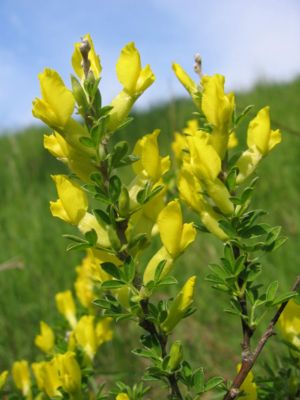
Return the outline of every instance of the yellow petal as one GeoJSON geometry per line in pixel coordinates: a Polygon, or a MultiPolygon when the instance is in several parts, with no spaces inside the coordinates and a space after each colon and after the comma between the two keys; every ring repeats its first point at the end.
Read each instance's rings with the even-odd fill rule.
{"type": "Polygon", "coordinates": [[[150,65],[148,64],[140,71],[139,76],[136,85],[136,92],[139,94],[144,92],[148,87],[152,85],[152,84],[155,80],[155,76],[151,69],[150,65]]]}
{"type": "Polygon", "coordinates": [[[66,221],[74,225],[78,225],[81,220],[84,216],[88,207],[88,200],[86,195],[84,191],[76,184],[63,175],[55,175],[51,177],[55,182],[59,198],[59,199],[56,203],[51,202],[51,210],[53,215],[66,221]]]}
{"type": "Polygon", "coordinates": [[[284,339],[292,343],[292,344],[300,349],[300,305],[296,301],[292,299],[288,303],[286,307],[280,317],[278,323],[281,333],[284,339]]]}
{"type": "Polygon", "coordinates": [[[7,371],[3,371],[0,375],[0,391],[1,391],[5,384],[7,380],[8,375],[8,371],[6,370],[7,371]]]}
{"type": "Polygon", "coordinates": [[[181,290],[177,295],[171,305],[166,319],[165,319],[161,325],[162,330],[167,334],[171,332],[184,316],[184,315],[187,310],[191,305],[193,301],[193,297],[196,280],[196,276],[191,276],[193,277],[189,278],[181,290]]]}
{"type": "Polygon", "coordinates": [[[30,394],[31,390],[31,384],[29,368],[28,362],[24,360],[20,360],[22,361],[17,361],[13,363],[12,372],[12,376],[15,384],[18,389],[22,392],[23,396],[26,396],[30,394]]]}
{"type": "Polygon", "coordinates": [[[76,326],[77,321],[76,318],[76,309],[72,294],[73,293],[69,290],[66,291],[57,293],[55,297],[56,305],[59,312],[66,318],[70,325],[72,327],[76,326]]]}
{"type": "Polygon", "coordinates": [[[173,63],[172,66],[174,72],[178,79],[188,92],[192,95],[194,95],[198,90],[197,85],[187,73],[179,64],[175,63],[173,63]]]}
{"type": "Polygon", "coordinates": [[[180,252],[182,252],[195,240],[197,232],[193,225],[193,223],[186,223],[183,225],[180,243],[180,252]]]}
{"type": "Polygon", "coordinates": [[[40,324],[40,331],[41,333],[35,337],[35,345],[39,348],[45,353],[49,353],[53,350],[55,342],[55,338],[54,333],[50,326],[48,326],[45,322],[41,321],[40,324]]]}
{"type": "Polygon", "coordinates": [[[55,134],[48,135],[44,135],[44,148],[48,150],[53,156],[57,158],[66,160],[69,154],[68,144],[65,140],[59,133],[55,132],[53,133],[55,134]]]}
{"type": "Polygon", "coordinates": [[[76,341],[90,360],[94,360],[93,359],[96,353],[98,347],[94,321],[95,317],[91,315],[84,315],[78,322],[74,330],[75,337],[76,341]]]}
{"type": "Polygon", "coordinates": [[[281,143],[282,137],[281,138],[281,133],[279,129],[275,130],[271,130],[270,138],[269,140],[268,147],[268,151],[272,150],[277,144],[281,143]]]}
{"type": "Polygon", "coordinates": [[[157,221],[161,239],[164,246],[172,257],[174,258],[181,252],[180,245],[183,224],[181,208],[178,201],[172,201],[161,211],[158,217],[158,221],[157,221]]]}
{"type": "Polygon", "coordinates": [[[271,132],[270,125],[270,120],[269,107],[265,107],[256,114],[258,115],[250,121],[247,133],[247,143],[249,148],[256,146],[261,153],[263,155],[267,154],[269,145],[269,141],[271,132]]]}
{"type": "Polygon", "coordinates": [[[262,159],[262,155],[260,151],[258,150],[256,146],[253,146],[242,153],[236,164],[239,170],[239,174],[238,174],[236,182],[239,184],[243,183],[254,171],[257,166],[261,160],[262,159]]]}
{"type": "Polygon", "coordinates": [[[122,50],[120,56],[117,62],[116,69],[119,82],[123,85],[124,88],[129,94],[134,95],[136,88],[137,82],[141,69],[141,64],[140,55],[133,42],[129,42],[122,50]]]}
{"type": "Polygon", "coordinates": [[[189,147],[191,155],[191,162],[193,171],[197,176],[200,180],[209,181],[214,181],[220,173],[221,169],[221,160],[218,154],[212,145],[209,144],[206,139],[196,136],[194,137],[188,137],[187,140],[189,147]]]}
{"type": "Polygon", "coordinates": [[[69,351],[65,353],[57,355],[55,358],[55,362],[58,372],[59,377],[61,381],[61,384],[64,390],[69,394],[75,394],[79,394],[81,387],[81,370],[74,353],[69,351]]]}
{"type": "Polygon", "coordinates": [[[228,145],[228,149],[232,149],[236,147],[238,144],[238,140],[236,136],[235,132],[232,132],[229,136],[228,145]]]}
{"type": "Polygon", "coordinates": [[[196,211],[201,211],[203,207],[203,196],[201,195],[202,189],[199,181],[195,177],[192,172],[190,167],[188,164],[184,164],[180,171],[178,179],[178,188],[180,195],[181,199],[190,207],[196,211]]]}
{"type": "Polygon", "coordinates": [[[53,70],[46,68],[43,73],[39,74],[40,85],[41,87],[42,98],[52,111],[55,115],[55,120],[51,121],[53,126],[64,127],[71,116],[74,110],[75,102],[72,92],[65,86],[63,81],[57,72],[53,70]]]}

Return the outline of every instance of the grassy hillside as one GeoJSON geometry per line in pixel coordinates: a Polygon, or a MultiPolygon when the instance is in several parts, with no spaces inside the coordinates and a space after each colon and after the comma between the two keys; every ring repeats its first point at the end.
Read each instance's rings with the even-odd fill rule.
{"type": "MultiPolygon", "coordinates": [[[[41,319],[51,323],[56,317],[54,294],[60,290],[69,288],[74,277],[74,268],[81,254],[64,252],[66,244],[60,237],[69,230],[67,226],[50,215],[48,204],[50,199],[56,199],[55,190],[49,175],[63,171],[63,167],[42,149],[43,129],[35,128],[0,138],[0,185],[1,189],[0,206],[0,264],[8,263],[11,267],[0,271],[0,370],[10,365],[13,359],[25,357],[32,358],[36,351],[33,345],[33,339],[41,319]]],[[[269,103],[275,128],[278,120],[283,128],[283,143],[264,161],[259,173],[262,177],[255,195],[256,205],[270,211],[269,222],[282,225],[284,233],[289,237],[288,243],[276,253],[265,260],[269,280],[279,278],[283,289],[288,289],[299,269],[300,259],[298,247],[300,236],[300,94],[300,79],[288,84],[259,85],[250,92],[237,95],[240,108],[248,104],[256,104],[255,111],[269,103]]],[[[204,281],[207,270],[207,263],[217,258],[220,248],[203,234],[185,256],[177,262],[176,272],[180,281],[191,274],[196,268],[199,275],[199,290],[197,301],[200,309],[196,315],[188,321],[179,333],[189,345],[190,357],[195,363],[207,365],[215,373],[232,368],[232,363],[238,353],[240,338],[235,336],[235,327],[239,333],[238,323],[230,319],[225,321],[222,316],[223,298],[215,293],[204,281]]],[[[166,155],[170,150],[169,144],[174,130],[182,128],[186,120],[191,117],[195,107],[188,101],[179,100],[136,115],[134,123],[117,133],[133,143],[138,137],[158,127],[162,130],[161,136],[162,152],[166,155]]],[[[117,329],[115,342],[103,348],[103,356],[111,360],[121,351],[119,371],[125,371],[129,355],[122,346],[122,339],[132,340],[137,334],[123,322],[117,329]]],[[[240,143],[245,142],[245,125],[239,131],[240,143]]]]}

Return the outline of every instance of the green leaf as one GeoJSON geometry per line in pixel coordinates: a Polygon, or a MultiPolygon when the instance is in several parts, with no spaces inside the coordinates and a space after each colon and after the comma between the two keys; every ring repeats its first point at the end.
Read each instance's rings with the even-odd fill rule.
{"type": "Polygon", "coordinates": [[[113,168],[117,166],[123,158],[127,154],[129,147],[128,143],[125,141],[121,141],[115,145],[112,152],[111,159],[111,165],[113,168]]]}
{"type": "Polygon", "coordinates": [[[223,383],[224,379],[221,377],[217,376],[209,379],[205,384],[205,388],[204,392],[209,391],[215,388],[221,384],[223,383]]]}
{"type": "Polygon", "coordinates": [[[196,393],[203,393],[205,388],[205,385],[204,372],[203,368],[199,368],[194,372],[193,379],[193,386],[196,393]]]}
{"type": "Polygon", "coordinates": [[[291,292],[287,292],[281,295],[276,298],[275,299],[272,304],[273,306],[284,303],[285,302],[292,298],[296,297],[298,295],[297,292],[293,291],[289,291],[291,292]]]}
{"type": "Polygon", "coordinates": [[[97,242],[97,238],[98,239],[96,231],[93,229],[85,233],[85,237],[88,242],[89,242],[90,246],[95,246],[97,242]]]}
{"type": "Polygon", "coordinates": [[[95,146],[95,144],[91,138],[83,136],[84,137],[80,137],[79,140],[80,143],[89,148],[94,148],[95,146]]]}
{"type": "Polygon", "coordinates": [[[135,118],[131,117],[127,117],[125,121],[120,124],[116,129],[117,130],[115,131],[120,130],[124,128],[130,124],[133,120],[135,118]]]}
{"type": "Polygon", "coordinates": [[[87,241],[81,237],[75,236],[76,235],[66,234],[61,235],[63,236],[63,237],[78,243],[85,243],[86,245],[87,241]]]}
{"type": "Polygon", "coordinates": [[[277,281],[273,281],[268,287],[266,293],[266,297],[267,301],[272,301],[274,300],[279,286],[279,282],[277,281]]]}
{"type": "Polygon", "coordinates": [[[158,281],[163,270],[165,266],[166,262],[166,260],[161,260],[163,261],[160,261],[156,268],[154,277],[154,281],[158,281]]]}
{"type": "Polygon", "coordinates": [[[255,106],[253,105],[250,105],[246,106],[242,112],[235,118],[234,125],[236,126],[240,125],[239,124],[246,116],[252,109],[255,106]]]}
{"type": "Polygon", "coordinates": [[[131,258],[127,260],[126,261],[123,267],[123,278],[127,283],[132,282],[135,276],[135,264],[132,258],[131,258]]]}
{"type": "Polygon", "coordinates": [[[177,284],[178,282],[175,277],[171,276],[169,276],[162,278],[157,284],[157,286],[163,286],[177,284]]]}
{"type": "Polygon", "coordinates": [[[96,218],[100,224],[101,225],[103,224],[110,225],[111,223],[109,215],[102,210],[100,209],[93,209],[92,211],[96,218]]]}
{"type": "Polygon", "coordinates": [[[119,279],[121,276],[120,272],[120,268],[113,264],[114,263],[108,262],[106,262],[101,264],[101,268],[107,273],[113,277],[119,279]]]}
{"type": "Polygon", "coordinates": [[[70,244],[68,245],[66,250],[69,251],[78,250],[82,250],[86,249],[90,247],[90,244],[86,243],[76,243],[74,244],[70,244]]]}
{"type": "Polygon", "coordinates": [[[101,287],[101,288],[106,289],[117,289],[123,287],[127,283],[121,280],[115,279],[117,280],[110,280],[102,282],[101,287]]]}
{"type": "Polygon", "coordinates": [[[112,200],[116,202],[118,199],[120,195],[122,184],[120,178],[116,175],[115,175],[111,177],[109,181],[109,193],[112,200]]]}
{"type": "Polygon", "coordinates": [[[102,187],[103,185],[103,179],[102,175],[98,172],[94,172],[90,174],[90,179],[94,182],[99,186],[102,187]]]}
{"type": "Polygon", "coordinates": [[[119,161],[119,163],[116,163],[115,167],[121,167],[129,165],[139,160],[140,158],[138,156],[131,154],[124,157],[124,158],[119,161]]]}

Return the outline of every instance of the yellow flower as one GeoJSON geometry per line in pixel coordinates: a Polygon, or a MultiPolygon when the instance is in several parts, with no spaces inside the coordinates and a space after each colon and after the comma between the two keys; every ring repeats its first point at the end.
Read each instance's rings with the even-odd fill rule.
{"type": "Polygon", "coordinates": [[[58,372],[59,380],[60,378],[62,388],[69,394],[75,394],[80,392],[81,388],[81,370],[74,353],[69,351],[65,353],[57,355],[53,360],[58,372]]]}
{"type": "Polygon", "coordinates": [[[248,148],[240,157],[236,164],[239,170],[239,173],[237,177],[237,183],[242,183],[254,171],[261,159],[269,153],[275,146],[281,142],[281,134],[279,130],[271,130],[270,125],[269,107],[265,107],[260,110],[256,116],[249,124],[247,135],[247,142],[248,148]]]}
{"type": "Polygon", "coordinates": [[[42,99],[36,98],[33,102],[33,108],[32,112],[35,117],[40,119],[48,125],[48,126],[63,129],[67,123],[74,111],[75,101],[72,92],[66,88],[62,79],[56,71],[46,68],[43,73],[40,73],[39,76],[42,99]]]}
{"type": "Polygon", "coordinates": [[[265,107],[260,110],[256,116],[250,123],[248,128],[247,137],[247,144],[249,148],[256,146],[260,153],[264,156],[278,144],[281,142],[281,134],[279,130],[273,131],[270,127],[270,118],[269,107],[265,107]]]}
{"type": "Polygon", "coordinates": [[[91,272],[89,266],[90,262],[86,256],[81,265],[76,268],[77,278],[74,285],[77,298],[84,307],[89,308],[92,306],[92,302],[95,296],[94,293],[94,285],[93,281],[91,277],[91,272]]]}
{"type": "Polygon", "coordinates": [[[161,278],[167,275],[170,271],[173,265],[174,260],[170,255],[164,246],[162,246],[153,256],[148,263],[145,269],[143,276],[143,283],[146,285],[149,281],[154,280],[155,274],[155,272],[160,262],[165,261],[166,261],[162,272],[161,273],[160,278],[161,278]]]}
{"type": "Polygon", "coordinates": [[[57,389],[62,386],[62,382],[58,374],[57,362],[53,359],[49,361],[37,362],[32,364],[32,368],[36,381],[38,388],[47,394],[50,398],[55,397],[62,397],[62,393],[57,389]]]}
{"type": "Polygon", "coordinates": [[[39,348],[44,352],[47,353],[51,353],[54,347],[55,343],[55,338],[54,333],[50,326],[48,326],[45,322],[41,321],[40,324],[40,331],[41,333],[35,337],[35,345],[39,348]]]}
{"type": "Polygon", "coordinates": [[[1,373],[0,374],[0,391],[1,391],[5,384],[7,380],[8,375],[8,371],[6,370],[1,373]]]}
{"type": "MultiPolygon", "coordinates": [[[[255,382],[254,381],[254,376],[252,372],[253,371],[250,371],[247,376],[243,383],[240,387],[240,391],[244,393],[243,394],[240,399],[247,400],[257,400],[257,386],[255,382]]],[[[241,368],[241,364],[237,364],[237,372],[239,372],[241,368]]]]}
{"type": "Polygon", "coordinates": [[[155,183],[169,170],[170,164],[170,160],[169,156],[163,157],[160,156],[159,151],[157,140],[158,135],[160,134],[160,130],[156,129],[150,134],[145,135],[145,136],[136,142],[133,153],[141,159],[133,164],[133,168],[135,173],[146,179],[148,179],[155,183]]]}
{"type": "Polygon", "coordinates": [[[228,149],[232,149],[236,147],[238,144],[238,140],[236,136],[235,132],[232,132],[229,136],[228,145],[228,149]]]}
{"type": "Polygon", "coordinates": [[[281,332],[284,339],[292,343],[292,344],[300,349],[300,305],[296,301],[292,299],[288,303],[280,317],[278,323],[281,332]]]}
{"type": "Polygon", "coordinates": [[[205,137],[194,136],[196,137],[188,137],[187,139],[191,156],[191,167],[192,171],[200,181],[206,191],[221,211],[225,214],[232,214],[234,210],[233,204],[230,200],[230,194],[225,186],[218,176],[221,171],[221,159],[213,146],[208,141],[205,137]]]}
{"type": "Polygon", "coordinates": [[[201,103],[200,95],[200,91],[197,85],[187,73],[179,64],[173,62],[172,67],[174,72],[176,76],[180,82],[189,93],[198,107],[200,107],[201,103]]]}
{"type": "Polygon", "coordinates": [[[44,148],[48,150],[52,155],[64,163],[68,165],[69,169],[77,175],[82,181],[86,182],[90,182],[90,178],[91,173],[96,171],[96,167],[92,162],[90,156],[82,151],[80,148],[76,148],[65,140],[63,136],[56,132],[54,134],[48,135],[44,135],[44,148]]]}
{"type": "Polygon", "coordinates": [[[172,258],[174,259],[180,255],[184,251],[186,247],[194,241],[196,236],[196,231],[192,223],[186,224],[188,223],[183,224],[182,214],[181,209],[179,202],[176,200],[168,203],[166,207],[161,211],[158,217],[158,221],[157,221],[161,239],[164,246],[172,258]]]}
{"type": "Polygon", "coordinates": [[[84,315],[78,322],[74,330],[75,338],[78,345],[82,348],[84,352],[90,360],[93,360],[99,346],[106,341],[111,340],[112,336],[112,332],[109,326],[110,322],[110,319],[105,319],[99,322],[95,326],[95,317],[91,315],[84,315]]]}
{"type": "Polygon", "coordinates": [[[54,180],[58,194],[59,199],[54,202],[50,201],[50,208],[52,215],[61,219],[69,223],[74,225],[78,225],[86,213],[88,206],[88,200],[86,195],[84,191],[76,184],[63,175],[55,175],[51,177],[54,180]]]}
{"type": "Polygon", "coordinates": [[[188,279],[182,289],[177,295],[173,301],[171,305],[166,318],[161,324],[161,328],[167,335],[171,332],[184,316],[189,307],[192,305],[193,299],[194,289],[196,281],[196,276],[192,276],[192,277],[188,279]]]}
{"type": "Polygon", "coordinates": [[[55,297],[57,309],[67,320],[72,328],[74,328],[77,322],[76,315],[76,309],[72,294],[70,290],[66,290],[68,291],[57,293],[55,297]]]}
{"type": "Polygon", "coordinates": [[[22,394],[25,398],[27,395],[29,399],[31,395],[31,383],[29,367],[28,362],[24,360],[20,360],[22,361],[17,361],[13,363],[12,371],[12,375],[14,382],[16,386],[22,393],[22,394]]]}
{"type": "Polygon", "coordinates": [[[201,187],[200,183],[192,173],[190,166],[185,164],[184,167],[181,168],[178,179],[178,188],[180,195],[181,199],[190,207],[195,211],[199,213],[201,220],[204,225],[210,232],[223,241],[228,239],[228,237],[225,233],[220,227],[218,221],[222,219],[222,215],[216,213],[212,208],[205,200],[201,193],[203,190],[201,187]]]}
{"type": "MultiPolygon", "coordinates": [[[[90,34],[86,34],[85,36],[84,34],[83,40],[87,40],[90,46],[90,50],[88,54],[88,58],[91,64],[90,66],[90,70],[92,71],[95,78],[98,79],[100,76],[102,69],[99,56],[96,54],[93,42],[91,38],[90,34]]],[[[75,43],[74,47],[75,47],[72,57],[72,65],[74,70],[76,74],[80,79],[84,79],[84,72],[82,66],[82,56],[80,51],[80,47],[82,44],[82,42],[78,42],[80,43],[75,43]]]]}
{"type": "Polygon", "coordinates": [[[123,90],[112,100],[111,105],[113,108],[110,113],[108,124],[108,131],[112,132],[125,121],[134,103],[137,99],[154,81],[155,77],[149,65],[143,68],[141,65],[140,55],[133,42],[131,42],[125,46],[122,50],[116,66],[117,74],[119,82],[123,85],[123,90]]]}
{"type": "Polygon", "coordinates": [[[129,396],[127,394],[122,392],[123,393],[119,393],[116,397],[116,400],[130,400],[129,396]]]}
{"type": "Polygon", "coordinates": [[[228,146],[229,134],[229,129],[231,122],[233,113],[235,106],[235,102],[233,93],[226,95],[224,92],[224,86],[225,78],[221,75],[217,74],[213,76],[203,76],[202,81],[203,90],[202,101],[202,110],[206,117],[208,122],[213,125],[213,129],[211,137],[211,143],[221,159],[223,159],[228,146]]]}

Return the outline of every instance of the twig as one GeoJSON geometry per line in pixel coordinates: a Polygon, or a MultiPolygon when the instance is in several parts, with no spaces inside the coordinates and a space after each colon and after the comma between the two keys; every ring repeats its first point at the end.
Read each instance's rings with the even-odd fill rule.
{"type": "Polygon", "coordinates": [[[23,269],[24,267],[24,261],[21,259],[17,258],[13,258],[13,259],[8,260],[0,265],[0,272],[4,271],[5,270],[19,269],[23,269]]]}
{"type": "MultiPolygon", "coordinates": [[[[277,322],[288,303],[289,299],[288,301],[283,302],[271,320],[266,330],[259,340],[258,344],[251,357],[246,360],[243,360],[242,365],[240,370],[236,376],[229,390],[225,396],[223,400],[231,400],[236,398],[239,392],[239,388],[245,380],[248,374],[252,368],[264,347],[268,340],[271,336],[275,335],[274,328],[277,322]]],[[[300,286],[300,276],[298,276],[292,288],[292,291],[296,291],[300,286]]]]}

